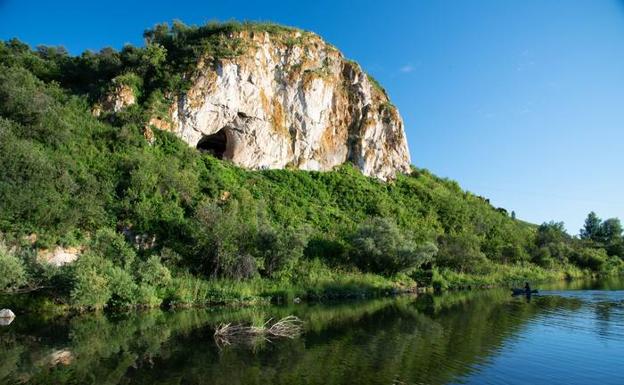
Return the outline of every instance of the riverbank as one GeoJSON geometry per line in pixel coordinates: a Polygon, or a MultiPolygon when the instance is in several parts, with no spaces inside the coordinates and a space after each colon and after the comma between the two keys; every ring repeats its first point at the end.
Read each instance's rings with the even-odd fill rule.
{"type": "Polygon", "coordinates": [[[593,277],[593,273],[570,266],[561,267],[557,269],[544,269],[528,264],[504,265],[490,265],[480,274],[461,273],[446,269],[436,269],[411,275],[400,274],[391,277],[355,272],[335,271],[317,264],[310,266],[305,276],[299,277],[299,281],[259,278],[242,281],[224,280],[206,280],[187,274],[171,278],[167,286],[158,288],[150,302],[141,301],[139,296],[128,299],[123,306],[114,306],[115,301],[109,301],[108,305],[100,307],[83,306],[72,303],[71,297],[46,289],[24,294],[8,294],[0,297],[0,307],[11,308],[19,314],[36,312],[54,316],[71,313],[101,310],[120,312],[138,308],[171,308],[175,309],[195,307],[246,307],[260,305],[306,302],[310,303],[346,299],[382,298],[408,293],[470,290],[518,286],[527,281],[535,284],[593,277]]]}

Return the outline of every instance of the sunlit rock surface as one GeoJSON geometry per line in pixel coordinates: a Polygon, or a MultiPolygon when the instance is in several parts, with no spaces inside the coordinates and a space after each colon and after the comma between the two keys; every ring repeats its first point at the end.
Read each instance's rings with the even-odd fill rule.
{"type": "Polygon", "coordinates": [[[393,178],[396,172],[409,172],[410,159],[402,120],[396,108],[390,103],[385,91],[364,73],[358,64],[345,59],[341,53],[314,34],[295,31],[276,35],[265,32],[257,33],[246,31],[230,36],[245,42],[245,49],[242,54],[226,59],[201,58],[194,73],[190,77],[191,88],[179,96],[169,110],[169,123],[156,128],[171,130],[190,145],[250,169],[294,168],[308,170],[328,170],[349,160],[365,174],[382,179],[393,178]]]}

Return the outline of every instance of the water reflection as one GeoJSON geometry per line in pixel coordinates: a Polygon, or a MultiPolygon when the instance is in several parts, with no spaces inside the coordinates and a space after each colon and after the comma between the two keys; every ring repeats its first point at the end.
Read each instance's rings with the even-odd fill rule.
{"type": "Polygon", "coordinates": [[[7,326],[11,324],[14,320],[14,318],[0,318],[0,326],[7,326]]]}
{"type": "MultiPolygon", "coordinates": [[[[21,316],[12,326],[0,328],[0,383],[64,384],[204,384],[441,384],[453,382],[496,383],[514,382],[504,375],[511,368],[497,362],[508,355],[513,357],[540,328],[558,331],[564,338],[566,331],[580,332],[611,339],[624,346],[622,292],[606,294],[607,299],[596,300],[595,291],[568,292],[554,287],[528,302],[523,298],[511,298],[508,291],[460,292],[441,296],[407,297],[360,302],[219,310],[154,311],[119,315],[92,314],[66,319],[47,320],[21,316]],[[223,322],[260,322],[271,317],[279,318],[293,313],[306,322],[306,332],[301,338],[219,348],[213,341],[214,326],[223,322]]],[[[551,355],[554,351],[544,351],[543,344],[533,353],[551,355]]],[[[613,371],[611,378],[616,378],[620,366],[613,371]]],[[[542,378],[549,379],[545,371],[542,378]]]]}

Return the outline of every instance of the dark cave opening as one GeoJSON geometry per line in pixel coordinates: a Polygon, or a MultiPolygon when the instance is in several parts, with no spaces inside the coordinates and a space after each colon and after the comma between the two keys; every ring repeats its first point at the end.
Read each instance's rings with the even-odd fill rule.
{"type": "Polygon", "coordinates": [[[219,159],[222,159],[227,147],[227,136],[223,128],[216,133],[211,135],[204,136],[198,143],[196,147],[199,151],[208,153],[214,156],[219,159]]]}

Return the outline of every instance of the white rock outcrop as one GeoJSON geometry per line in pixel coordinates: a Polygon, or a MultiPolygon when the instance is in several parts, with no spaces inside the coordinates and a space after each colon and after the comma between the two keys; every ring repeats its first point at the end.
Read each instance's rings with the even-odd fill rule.
{"type": "Polygon", "coordinates": [[[38,257],[39,261],[58,267],[68,264],[72,263],[78,259],[84,248],[78,247],[72,247],[64,248],[60,246],[56,246],[53,250],[43,249],[38,251],[38,257]]]}
{"type": "Polygon", "coordinates": [[[314,34],[295,31],[279,35],[246,31],[227,36],[244,42],[245,52],[228,59],[201,58],[191,78],[191,89],[177,97],[169,113],[171,124],[169,128],[189,144],[250,169],[283,168],[289,167],[307,170],[328,170],[349,160],[365,174],[383,179],[391,178],[398,172],[409,172],[410,160],[402,120],[397,110],[389,101],[385,91],[371,80],[356,63],[346,60],[341,53],[314,34]]]}

